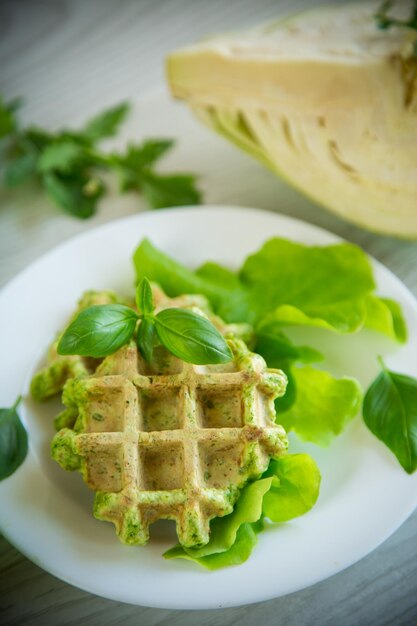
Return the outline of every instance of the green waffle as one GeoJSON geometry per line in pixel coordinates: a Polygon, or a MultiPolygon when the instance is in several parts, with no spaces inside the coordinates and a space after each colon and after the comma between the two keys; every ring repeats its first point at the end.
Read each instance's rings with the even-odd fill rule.
{"type": "MultiPolygon", "coordinates": [[[[145,362],[133,341],[97,364],[94,372],[69,378],[64,386],[63,401],[67,408],[59,417],[58,423],[65,424],[52,440],[52,457],[66,470],[79,470],[88,486],[95,491],[94,515],[99,519],[113,522],[119,537],[123,543],[141,545],[148,541],[150,525],[160,519],[175,519],[179,542],[186,547],[200,546],[208,543],[210,519],[231,513],[241,488],[250,480],[258,478],[268,467],[270,460],[285,453],[288,443],[284,429],[275,423],[274,399],[285,394],[286,380],[284,372],[267,368],[263,358],[253,353],[235,333],[248,334],[249,328],[228,325],[209,313],[210,320],[225,334],[234,358],[224,365],[195,366],[177,359],[161,346],[155,348],[152,363],[145,362]]],[[[154,285],[153,290],[157,310],[171,306],[182,306],[207,315],[202,309],[205,301],[196,295],[170,299],[154,285]]]]}

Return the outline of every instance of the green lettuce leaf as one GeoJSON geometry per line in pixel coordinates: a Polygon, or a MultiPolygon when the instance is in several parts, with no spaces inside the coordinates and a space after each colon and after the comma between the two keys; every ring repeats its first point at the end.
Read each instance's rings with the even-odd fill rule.
{"type": "Polygon", "coordinates": [[[281,327],[278,323],[271,321],[258,327],[256,335],[256,343],[253,351],[263,356],[269,368],[278,368],[283,370],[287,376],[287,384],[286,393],[281,397],[276,399],[275,406],[278,413],[289,410],[296,400],[297,388],[296,382],[292,372],[292,364],[298,362],[307,363],[320,361],[323,359],[323,355],[313,348],[306,346],[297,346],[282,332],[281,327]]]}
{"type": "Polygon", "coordinates": [[[134,254],[133,260],[136,271],[137,282],[146,277],[159,284],[168,296],[173,297],[187,293],[195,293],[205,295],[212,303],[215,306],[219,304],[223,298],[227,297],[228,290],[224,290],[204,277],[201,277],[156,248],[148,239],[143,239],[134,254]]]}
{"type": "Polygon", "coordinates": [[[294,361],[306,363],[318,362],[324,359],[323,355],[317,350],[308,346],[297,346],[283,333],[280,324],[270,320],[270,322],[258,326],[256,333],[257,340],[255,346],[255,351],[265,359],[269,367],[276,368],[282,368],[284,363],[294,361]]]}
{"type": "Polygon", "coordinates": [[[292,372],[292,366],[291,361],[282,362],[281,367],[279,368],[283,370],[287,377],[287,384],[285,394],[275,400],[275,410],[277,415],[279,415],[283,412],[288,411],[292,407],[296,400],[297,396],[297,384],[292,372]]]}
{"type": "Polygon", "coordinates": [[[211,523],[210,542],[201,548],[185,548],[178,544],[163,554],[166,559],[181,558],[196,562],[210,570],[243,563],[250,555],[257,542],[256,534],[263,529],[262,517],[266,516],[275,522],[283,522],[304,514],[313,507],[318,497],[321,477],[318,467],[312,458],[306,454],[286,455],[279,459],[272,461],[263,478],[247,485],[242,491],[233,511],[229,516],[214,519],[211,523]]]}
{"type": "Polygon", "coordinates": [[[257,542],[256,531],[251,523],[243,523],[237,531],[235,543],[226,551],[221,553],[216,553],[202,557],[196,557],[187,553],[179,544],[165,552],[163,556],[167,559],[181,558],[196,562],[210,570],[214,570],[235,565],[239,565],[247,560],[257,542]]]}
{"type": "Polygon", "coordinates": [[[210,525],[210,542],[200,548],[187,548],[177,545],[163,554],[166,559],[177,558],[183,558],[195,561],[210,569],[216,569],[220,567],[242,563],[247,559],[256,541],[255,533],[250,524],[259,521],[262,514],[262,504],[265,493],[270,489],[273,479],[272,477],[267,477],[249,484],[243,489],[232,513],[224,517],[213,519],[210,525]]]}
{"type": "Polygon", "coordinates": [[[308,246],[279,238],[274,238],[265,243],[259,251],[247,258],[240,272],[241,283],[250,291],[252,307],[257,311],[259,320],[265,313],[274,311],[276,318],[286,324],[305,324],[322,325],[341,332],[352,332],[357,330],[364,324],[365,310],[360,300],[375,289],[371,265],[365,253],[358,247],[347,243],[325,246],[308,246]]]}
{"type": "Polygon", "coordinates": [[[312,508],[316,502],[319,494],[321,476],[318,467],[313,459],[307,454],[295,454],[293,455],[286,455],[279,459],[272,461],[266,474],[274,477],[271,487],[264,497],[263,502],[263,514],[275,522],[284,522],[304,514],[312,508]]]}
{"type": "Polygon", "coordinates": [[[400,306],[392,300],[376,297],[374,293],[375,285],[371,266],[367,256],[360,248],[348,243],[325,246],[309,246],[278,238],[274,238],[265,243],[259,251],[247,258],[239,272],[233,272],[216,263],[208,262],[194,272],[186,268],[153,246],[149,240],[143,240],[135,252],[134,259],[138,281],[146,275],[159,284],[172,297],[186,292],[204,294],[210,301],[216,313],[228,322],[244,322],[260,325],[273,323],[283,326],[304,325],[321,327],[342,333],[355,332],[366,326],[401,342],[406,341],[406,329],[400,306]]]}
{"type": "Polygon", "coordinates": [[[278,307],[271,313],[264,317],[264,321],[270,322],[272,320],[284,326],[307,326],[318,327],[343,333],[350,333],[355,332],[361,329],[365,323],[366,309],[363,300],[349,300],[307,307],[304,311],[297,307],[290,305],[282,305],[278,307]]]}
{"type": "Polygon", "coordinates": [[[362,393],[359,384],[355,379],[347,377],[335,378],[328,372],[316,369],[310,366],[294,367],[292,371],[297,389],[296,400],[289,410],[278,414],[277,420],[288,431],[293,430],[301,440],[309,441],[322,446],[328,446],[335,436],[339,435],[350,421],[354,418],[360,409],[362,393]]]}
{"type": "Polygon", "coordinates": [[[373,295],[368,295],[365,300],[366,310],[365,326],[368,328],[384,334],[393,339],[404,344],[407,340],[407,330],[405,321],[399,304],[391,299],[383,298],[373,295]]]}
{"type": "Polygon", "coordinates": [[[216,263],[209,261],[200,266],[195,272],[196,275],[210,282],[215,285],[220,289],[221,288],[232,291],[236,289],[240,289],[241,287],[239,279],[236,273],[216,263]]]}

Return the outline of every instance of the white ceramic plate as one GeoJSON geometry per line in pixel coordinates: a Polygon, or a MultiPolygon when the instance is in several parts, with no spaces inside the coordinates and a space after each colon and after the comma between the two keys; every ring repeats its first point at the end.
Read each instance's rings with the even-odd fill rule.
{"type": "MultiPolygon", "coordinates": [[[[49,441],[53,434],[52,418],[59,407],[58,401],[38,406],[27,397],[20,410],[30,438],[30,452],[22,467],[10,478],[0,483],[0,527],[7,538],[30,559],[49,572],[78,587],[115,600],[156,607],[173,608],[209,608],[239,605],[269,599],[298,590],[332,575],[366,555],[391,534],[417,505],[417,475],[408,476],[389,452],[366,429],[359,418],[326,450],[292,441],[292,451],[303,450],[310,452],[320,465],[323,477],[321,495],[315,508],[305,516],[260,534],[258,546],[245,564],[211,573],[183,560],[165,561],[161,555],[175,540],[170,522],[156,524],[151,544],[141,549],[122,545],[115,536],[112,525],[95,520],[92,515],[92,495],[77,474],[66,474],[49,457],[49,441]]],[[[148,213],[113,222],[77,237],[44,256],[11,282],[0,294],[1,372],[0,406],[10,406],[20,391],[27,394],[28,384],[55,332],[62,327],[84,289],[112,289],[126,294],[131,290],[134,276],[131,257],[138,242],[146,236],[166,252],[193,268],[209,258],[235,268],[267,239],[276,235],[311,244],[327,244],[338,240],[334,235],[293,219],[257,210],[222,207],[208,207],[148,213]]],[[[336,373],[355,375],[367,386],[377,372],[375,355],[382,352],[391,368],[417,376],[415,353],[417,338],[417,302],[399,280],[376,261],[375,270],[380,293],[400,301],[411,332],[408,345],[400,348],[372,333],[342,338],[324,331],[310,332],[310,341],[324,348],[329,356],[327,365],[336,373]]]]}

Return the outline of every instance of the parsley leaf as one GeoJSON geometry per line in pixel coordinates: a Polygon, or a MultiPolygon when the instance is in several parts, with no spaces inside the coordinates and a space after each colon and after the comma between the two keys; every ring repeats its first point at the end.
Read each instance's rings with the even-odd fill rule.
{"type": "Polygon", "coordinates": [[[97,200],[100,198],[104,191],[104,184],[98,179],[90,179],[84,175],[72,175],[66,176],[53,173],[48,173],[43,178],[43,183],[48,194],[52,201],[62,208],[69,214],[77,217],[83,219],[89,218],[95,213],[97,200]]]}
{"type": "Polygon", "coordinates": [[[388,14],[389,12],[395,4],[395,0],[385,0],[378,9],[374,16],[378,27],[382,30],[386,30],[393,26],[410,28],[417,30],[417,2],[414,2],[411,14],[408,20],[400,19],[397,18],[388,14]]]}
{"type": "Polygon", "coordinates": [[[197,204],[201,203],[201,194],[197,188],[195,182],[195,176],[191,175],[159,175],[149,171],[145,171],[142,175],[142,190],[145,197],[151,206],[156,209],[174,206],[179,206],[197,204]]]}
{"type": "Polygon", "coordinates": [[[175,141],[168,139],[162,139],[160,140],[148,140],[139,145],[130,144],[124,154],[116,153],[111,155],[112,161],[117,171],[119,179],[119,187],[121,192],[132,190],[136,190],[140,191],[142,182],[141,174],[144,169],[149,168],[162,156],[173,147],[175,141]]]}
{"type": "Polygon", "coordinates": [[[93,144],[102,139],[114,136],[117,132],[121,124],[126,118],[130,108],[130,105],[126,102],[124,102],[103,112],[94,117],[87,123],[82,132],[82,134],[87,140],[93,144]]]}
{"type": "Polygon", "coordinates": [[[7,187],[14,187],[22,183],[36,172],[37,166],[37,156],[35,152],[30,150],[18,156],[6,166],[4,174],[4,182],[7,187]]]}
{"type": "Polygon", "coordinates": [[[56,143],[52,143],[43,150],[38,161],[38,168],[40,172],[44,173],[52,171],[56,171],[65,174],[70,173],[87,158],[86,157],[84,148],[74,141],[69,140],[65,140],[56,143]]]}
{"type": "Polygon", "coordinates": [[[18,99],[12,101],[6,104],[0,94],[0,139],[8,135],[13,131],[17,129],[17,122],[16,118],[14,114],[19,107],[21,103],[18,99]]]}

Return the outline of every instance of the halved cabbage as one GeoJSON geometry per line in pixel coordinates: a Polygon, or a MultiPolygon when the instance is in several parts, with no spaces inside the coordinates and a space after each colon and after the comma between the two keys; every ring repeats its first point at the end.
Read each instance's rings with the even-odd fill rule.
{"type": "MultiPolygon", "coordinates": [[[[257,158],[315,201],[356,223],[372,230],[417,239],[417,59],[415,55],[416,30],[394,27],[387,30],[379,30],[375,16],[380,2],[363,2],[342,6],[316,9],[241,33],[219,36],[169,54],[167,62],[168,79],[173,95],[186,101],[203,122],[257,158]]],[[[399,16],[409,16],[413,2],[400,2],[391,10],[399,16]]]]}

